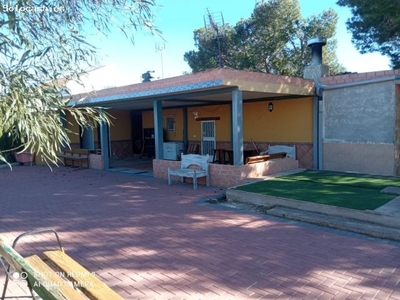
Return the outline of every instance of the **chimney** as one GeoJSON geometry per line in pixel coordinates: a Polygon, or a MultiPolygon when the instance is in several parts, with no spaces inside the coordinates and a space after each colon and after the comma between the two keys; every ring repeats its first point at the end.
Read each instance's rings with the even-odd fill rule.
{"type": "Polygon", "coordinates": [[[327,42],[325,38],[317,37],[308,40],[307,45],[311,48],[312,58],[310,64],[304,68],[303,77],[306,79],[310,79],[314,80],[317,86],[319,86],[321,81],[321,77],[329,76],[329,67],[322,64],[322,48],[327,42]]]}
{"type": "Polygon", "coordinates": [[[326,40],[325,38],[317,37],[308,40],[307,45],[311,48],[312,54],[311,66],[312,65],[321,65],[322,63],[322,47],[326,45],[326,40]]]}

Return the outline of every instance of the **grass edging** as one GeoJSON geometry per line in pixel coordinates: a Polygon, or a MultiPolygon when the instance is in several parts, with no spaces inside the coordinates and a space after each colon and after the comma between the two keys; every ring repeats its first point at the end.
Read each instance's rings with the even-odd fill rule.
{"type": "Polygon", "coordinates": [[[226,196],[228,200],[245,203],[250,203],[256,205],[260,205],[268,208],[281,207],[285,207],[330,215],[347,218],[354,220],[382,225],[393,228],[400,229],[400,219],[394,217],[383,215],[379,213],[371,211],[363,211],[352,209],[322,204],[318,204],[310,202],[279,197],[248,192],[237,190],[232,188],[226,191],[226,196]]]}

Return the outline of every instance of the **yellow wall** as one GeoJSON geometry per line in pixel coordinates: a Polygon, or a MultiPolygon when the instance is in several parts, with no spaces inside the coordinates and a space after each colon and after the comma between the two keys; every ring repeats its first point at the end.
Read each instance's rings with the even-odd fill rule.
{"type": "Polygon", "coordinates": [[[166,126],[165,121],[165,117],[168,116],[172,116],[174,117],[175,125],[175,131],[173,132],[165,132],[164,138],[168,141],[182,141],[183,139],[183,111],[182,107],[177,109],[167,109],[163,110],[163,128],[167,127],[166,126]]]}
{"type": "MultiPolygon", "coordinates": [[[[275,109],[271,112],[268,111],[268,106],[269,100],[260,102],[244,103],[243,108],[243,131],[244,141],[271,142],[312,142],[312,136],[313,132],[312,125],[312,98],[301,99],[272,101],[275,109]]],[[[228,105],[193,107],[187,109],[188,115],[188,139],[191,141],[201,141],[201,121],[195,120],[194,113],[197,112],[199,118],[206,117],[218,117],[221,119],[215,121],[216,135],[216,141],[230,141],[231,137],[231,112],[229,104],[228,105]]],[[[183,141],[183,122],[182,109],[169,109],[163,110],[163,116],[172,115],[175,117],[175,133],[170,133],[166,134],[166,139],[170,141],[174,140],[179,141],[183,141]]],[[[143,118],[143,128],[154,127],[153,111],[145,111],[142,116],[143,118]]]]}
{"type": "Polygon", "coordinates": [[[283,100],[277,101],[272,101],[274,108],[272,112],[268,112],[268,103],[271,101],[244,104],[244,117],[243,121],[244,141],[275,142],[312,142],[313,131],[312,104],[312,98],[308,99],[283,100]]]}
{"type": "Polygon", "coordinates": [[[131,122],[130,111],[128,110],[109,110],[111,111],[107,111],[114,117],[112,118],[111,119],[112,124],[110,127],[110,139],[113,141],[130,140],[131,138],[131,122]]]}
{"type": "Polygon", "coordinates": [[[231,111],[229,105],[220,105],[216,106],[209,106],[193,108],[188,109],[188,140],[195,141],[201,141],[201,121],[194,119],[194,113],[197,112],[199,118],[210,117],[219,117],[221,120],[215,120],[216,141],[229,141],[231,138],[231,124],[231,111]]]}
{"type": "Polygon", "coordinates": [[[154,115],[153,111],[143,111],[142,114],[142,122],[143,128],[154,128],[154,115]]]}
{"type": "MultiPolygon", "coordinates": [[[[312,126],[312,98],[307,99],[287,100],[273,101],[274,109],[271,113],[267,110],[269,101],[246,103],[243,106],[243,133],[244,141],[275,142],[312,142],[312,135],[313,131],[312,126]]],[[[215,121],[217,141],[230,141],[231,137],[231,113],[229,105],[216,106],[193,108],[188,109],[188,139],[201,141],[201,122],[194,119],[193,113],[198,112],[198,117],[220,117],[220,120],[215,121]]]]}
{"type": "MultiPolygon", "coordinates": [[[[199,118],[204,117],[220,117],[220,120],[216,120],[216,136],[217,140],[230,140],[230,124],[231,114],[229,105],[221,105],[217,106],[212,106],[192,108],[187,108],[188,132],[188,139],[192,141],[201,141],[201,121],[195,120],[193,112],[197,112],[199,118]]],[[[166,116],[174,116],[175,124],[175,132],[171,133],[167,132],[165,135],[166,140],[171,141],[183,141],[183,108],[178,108],[176,109],[163,109],[163,123],[166,116]]],[[[154,128],[154,116],[153,111],[145,111],[142,113],[143,123],[143,128],[154,128]]],[[[162,127],[166,127],[164,123],[162,127]]]]}
{"type": "Polygon", "coordinates": [[[68,137],[69,137],[71,143],[80,143],[79,128],[79,127],[72,116],[70,115],[72,114],[67,113],[66,116],[67,121],[66,124],[66,129],[72,131],[72,133],[68,133],[68,137]]]}
{"type": "MultiPolygon", "coordinates": [[[[165,128],[165,116],[173,116],[175,121],[175,132],[165,132],[164,138],[169,141],[183,141],[183,108],[178,108],[176,109],[163,109],[163,128],[165,128]]],[[[144,111],[142,114],[142,122],[143,128],[154,128],[154,115],[153,111],[144,111]]]]}

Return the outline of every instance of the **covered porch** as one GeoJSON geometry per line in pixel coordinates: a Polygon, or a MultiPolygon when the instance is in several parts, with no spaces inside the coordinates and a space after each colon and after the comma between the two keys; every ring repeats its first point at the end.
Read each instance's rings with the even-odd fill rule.
{"type": "MultiPolygon", "coordinates": [[[[91,93],[78,105],[87,106],[99,106],[109,109],[110,113],[117,118],[113,120],[114,126],[100,126],[97,143],[101,151],[102,168],[108,169],[113,157],[122,155],[119,149],[126,148],[123,155],[138,155],[153,158],[153,171],[155,177],[166,178],[166,167],[178,164],[179,155],[186,152],[189,147],[197,145],[198,153],[204,155],[209,154],[213,158],[215,149],[224,149],[230,152],[230,165],[214,164],[210,167],[211,173],[230,174],[241,178],[256,177],[298,166],[305,167],[312,167],[315,159],[313,144],[317,135],[312,128],[315,116],[314,101],[314,84],[312,80],[283,76],[226,69],[214,69],[208,71],[155,81],[102,90],[91,93]],[[277,161],[258,163],[253,166],[245,165],[245,153],[251,151],[264,151],[271,145],[278,144],[296,146],[296,157],[277,161]],[[141,132],[140,153],[134,153],[138,138],[141,132]],[[283,166],[277,169],[277,163],[283,166]],[[170,147],[174,148],[172,155],[170,147]]],[[[226,186],[232,183],[221,184],[214,174],[215,180],[211,179],[213,185],[226,186]]]]}

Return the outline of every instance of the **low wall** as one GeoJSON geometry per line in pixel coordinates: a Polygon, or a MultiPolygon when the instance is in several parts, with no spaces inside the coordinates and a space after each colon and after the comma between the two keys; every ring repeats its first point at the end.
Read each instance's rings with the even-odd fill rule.
{"type": "Polygon", "coordinates": [[[91,169],[104,170],[104,165],[103,156],[101,155],[94,154],[90,154],[89,157],[89,168],[91,169]]]}
{"type": "MultiPolygon", "coordinates": [[[[291,158],[285,158],[283,159],[279,159],[247,165],[239,166],[216,164],[209,164],[211,185],[221,187],[231,187],[242,184],[248,179],[252,179],[284,171],[295,169],[299,167],[298,161],[291,158]]],[[[167,171],[168,167],[175,168],[179,168],[181,161],[176,161],[153,159],[153,174],[155,178],[160,178],[167,179],[167,171]]],[[[198,184],[205,184],[205,178],[198,178],[198,184]]],[[[173,178],[175,180],[179,180],[179,177],[173,178]]],[[[187,178],[186,180],[190,181],[191,179],[187,178]]]]}
{"type": "MultiPolygon", "coordinates": [[[[267,195],[263,195],[234,189],[228,189],[226,193],[227,198],[232,201],[244,203],[250,203],[254,205],[260,205],[266,207],[268,210],[274,208],[279,207],[292,208],[300,211],[304,211],[324,214],[328,216],[332,216],[352,219],[355,220],[365,222],[366,229],[368,230],[368,223],[373,223],[393,228],[400,229],[400,220],[393,216],[382,214],[380,212],[367,210],[363,211],[347,208],[309,202],[267,195]]],[[[345,227],[347,222],[342,222],[345,227]]],[[[399,240],[398,236],[397,240],[399,240]]]]}

